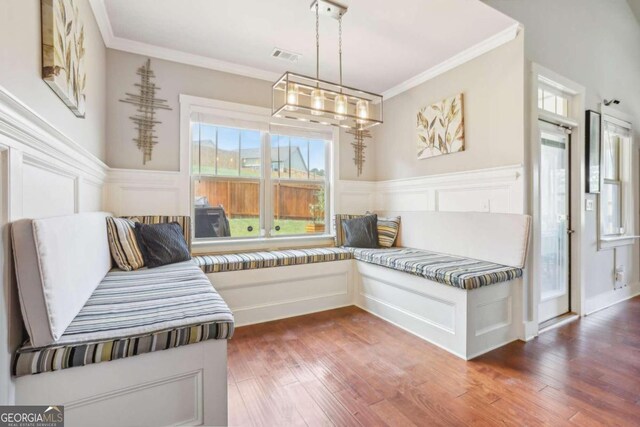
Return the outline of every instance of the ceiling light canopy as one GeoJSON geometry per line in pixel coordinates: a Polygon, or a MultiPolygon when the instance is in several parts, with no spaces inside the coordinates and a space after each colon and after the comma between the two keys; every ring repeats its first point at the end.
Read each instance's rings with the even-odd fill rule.
{"type": "Polygon", "coordinates": [[[316,77],[310,77],[288,71],[273,84],[272,91],[272,116],[292,119],[335,126],[350,129],[363,130],[382,123],[383,115],[383,96],[342,85],[342,17],[348,11],[346,7],[328,0],[314,0],[311,6],[316,15],[316,77]],[[320,13],[338,20],[339,32],[339,60],[340,82],[336,83],[320,80],[319,75],[319,17],[320,13]]]}

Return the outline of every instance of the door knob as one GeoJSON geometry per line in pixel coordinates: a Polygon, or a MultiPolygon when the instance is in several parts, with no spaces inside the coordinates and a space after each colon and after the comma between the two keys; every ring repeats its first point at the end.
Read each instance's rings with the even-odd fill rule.
{"type": "Polygon", "coordinates": [[[571,234],[575,233],[575,230],[569,229],[567,229],[567,234],[571,234]]]}

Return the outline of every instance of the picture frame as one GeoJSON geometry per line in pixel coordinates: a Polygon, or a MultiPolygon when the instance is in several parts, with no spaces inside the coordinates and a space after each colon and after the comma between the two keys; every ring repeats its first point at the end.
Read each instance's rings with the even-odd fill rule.
{"type": "Polygon", "coordinates": [[[586,125],[586,130],[585,134],[586,144],[585,152],[586,156],[586,192],[593,194],[600,194],[600,177],[601,141],[601,114],[592,110],[587,110],[585,123],[586,125]]]}

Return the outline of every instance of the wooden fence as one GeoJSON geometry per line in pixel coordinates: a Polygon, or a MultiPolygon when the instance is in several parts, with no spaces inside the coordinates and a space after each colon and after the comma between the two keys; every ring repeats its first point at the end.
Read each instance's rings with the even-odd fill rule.
{"type": "MultiPolygon", "coordinates": [[[[258,182],[234,181],[225,181],[221,180],[213,181],[203,180],[195,183],[195,196],[205,196],[211,206],[223,205],[228,218],[241,217],[254,217],[259,215],[260,187],[258,182]]],[[[323,188],[323,184],[276,183],[274,193],[274,214],[276,218],[287,219],[304,219],[311,220],[313,215],[309,206],[317,203],[319,191],[323,188]]]]}

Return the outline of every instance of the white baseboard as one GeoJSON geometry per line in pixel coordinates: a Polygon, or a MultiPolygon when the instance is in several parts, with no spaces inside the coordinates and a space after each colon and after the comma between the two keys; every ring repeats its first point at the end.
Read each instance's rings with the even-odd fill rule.
{"type": "Polygon", "coordinates": [[[618,290],[614,290],[591,297],[586,299],[585,308],[585,315],[589,315],[612,306],[619,303],[637,296],[640,295],[640,282],[618,290]]]}

